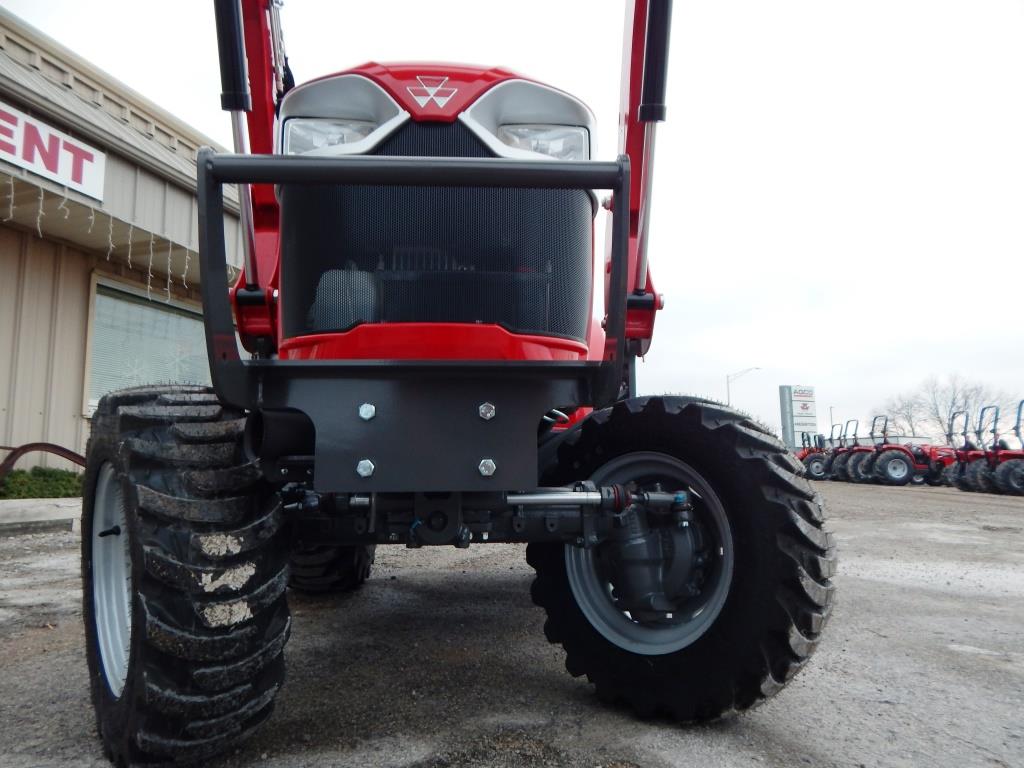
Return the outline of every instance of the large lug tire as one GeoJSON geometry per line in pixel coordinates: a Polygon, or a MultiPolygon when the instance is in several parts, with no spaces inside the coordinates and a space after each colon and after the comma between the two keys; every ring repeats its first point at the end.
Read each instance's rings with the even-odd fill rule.
{"type": "Polygon", "coordinates": [[[805,468],[805,476],[811,480],[820,481],[826,479],[826,460],[824,454],[820,453],[812,453],[805,457],[802,462],[805,468]]]}
{"type": "Polygon", "coordinates": [[[966,492],[975,492],[976,490],[969,480],[967,470],[969,465],[957,461],[956,467],[951,473],[951,477],[953,485],[960,490],[966,492]]]}
{"type": "Polygon", "coordinates": [[[1014,495],[1024,495],[1024,459],[1010,459],[999,464],[993,474],[994,483],[1001,492],[1014,495]]]}
{"type": "Polygon", "coordinates": [[[834,480],[848,482],[850,478],[847,472],[847,466],[852,454],[848,452],[835,457],[831,469],[831,478],[834,480]]]}
{"type": "Polygon", "coordinates": [[[937,487],[948,485],[945,474],[945,466],[934,462],[924,477],[925,482],[930,486],[937,487]]]}
{"type": "Polygon", "coordinates": [[[824,468],[825,476],[821,479],[826,480],[832,479],[832,467],[834,462],[835,456],[831,453],[826,453],[825,458],[824,468]]]}
{"type": "Polygon", "coordinates": [[[215,395],[205,387],[151,386],[105,395],[94,416],[84,479],[82,532],[83,602],[88,670],[98,729],[107,756],[118,765],[203,760],[230,747],[269,717],[284,674],[283,650],[291,622],[286,602],[287,550],[281,535],[281,501],[264,485],[257,467],[245,459],[241,446],[242,413],[220,405],[215,395]]]}
{"type": "Polygon", "coordinates": [[[546,610],[546,639],[565,648],[567,670],[574,676],[586,675],[603,702],[623,702],[643,717],[663,713],[681,721],[702,721],[754,706],[779,690],[804,666],[815,649],[832,608],[835,552],[832,536],[825,530],[820,499],[801,475],[803,467],[767,429],[725,406],[688,397],[635,398],[594,414],[559,445],[556,461],[542,472],[542,483],[557,485],[583,480],[649,486],[657,481],[666,490],[688,490],[694,502],[693,521],[709,556],[699,556],[701,581],[686,606],[653,618],[635,619],[615,605],[612,585],[599,571],[603,543],[589,550],[572,544],[530,543],[526,557],[537,573],[531,592],[534,602],[546,610]]]}
{"type": "Polygon", "coordinates": [[[874,461],[876,457],[874,453],[858,452],[851,455],[846,465],[846,473],[851,482],[858,483],[869,483],[874,482],[873,469],[874,461]]]}
{"type": "Polygon", "coordinates": [[[914,476],[914,467],[912,461],[901,450],[887,450],[879,454],[875,462],[874,469],[876,478],[883,484],[894,486],[904,486],[911,482],[914,476]]]}
{"type": "Polygon", "coordinates": [[[956,482],[956,476],[959,470],[959,462],[954,462],[942,468],[941,476],[942,484],[949,487],[957,487],[956,482]]]}
{"type": "Polygon", "coordinates": [[[1000,493],[1000,488],[996,485],[993,472],[985,459],[979,459],[974,461],[970,462],[965,470],[964,476],[964,480],[974,491],[993,494],[1000,493]]]}
{"type": "Polygon", "coordinates": [[[292,589],[309,594],[323,594],[349,591],[360,587],[369,577],[375,556],[375,545],[346,546],[315,545],[296,549],[292,552],[289,585],[292,589]]]}

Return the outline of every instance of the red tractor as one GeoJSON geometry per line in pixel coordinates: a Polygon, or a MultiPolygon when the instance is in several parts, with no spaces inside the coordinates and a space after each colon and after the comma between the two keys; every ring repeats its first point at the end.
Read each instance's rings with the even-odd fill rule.
{"type": "Polygon", "coordinates": [[[885,431],[887,424],[887,417],[881,416],[874,416],[869,433],[870,445],[856,445],[850,448],[845,467],[846,478],[851,482],[860,483],[867,483],[874,482],[873,466],[878,454],[878,446],[885,441],[885,431]],[[885,424],[880,432],[876,431],[877,424],[884,419],[885,424]]]}
{"type": "Polygon", "coordinates": [[[875,416],[872,427],[872,438],[876,433],[876,425],[880,420],[882,424],[870,458],[864,460],[859,468],[860,473],[870,473],[873,480],[886,485],[901,486],[909,484],[919,485],[925,483],[932,485],[941,485],[945,454],[943,446],[921,445],[906,443],[898,443],[890,441],[888,431],[889,416],[875,416]]]}
{"type": "Polygon", "coordinates": [[[969,437],[969,413],[965,411],[956,411],[951,414],[948,424],[946,436],[948,445],[947,450],[952,454],[953,460],[947,463],[943,471],[944,484],[966,491],[972,490],[966,484],[963,477],[971,452],[977,450],[977,445],[969,437]],[[954,431],[958,417],[963,417],[963,428],[961,432],[954,431]],[[955,447],[958,441],[955,436],[959,436],[960,447],[955,447]]]}
{"type": "Polygon", "coordinates": [[[1015,450],[1008,447],[1001,447],[994,456],[994,465],[992,471],[993,480],[998,490],[1004,493],[1014,495],[1024,495],[1024,433],[1024,399],[1018,405],[1015,424],[1013,431],[1017,439],[1018,446],[1015,450]]]}
{"type": "Polygon", "coordinates": [[[1018,404],[1016,423],[1013,430],[1021,447],[1014,448],[1000,436],[998,430],[999,410],[998,406],[988,406],[994,410],[991,444],[985,449],[980,430],[978,438],[983,448],[970,460],[964,473],[966,483],[974,490],[992,493],[1007,493],[1013,495],[1024,495],[1024,445],[1021,441],[1022,423],[1024,416],[1024,400],[1018,404]]]}
{"type": "Polygon", "coordinates": [[[975,432],[976,442],[968,449],[964,451],[960,462],[962,466],[958,475],[958,486],[963,490],[987,493],[999,493],[992,474],[993,459],[1000,449],[998,427],[1000,409],[998,405],[987,405],[980,409],[975,432]],[[986,442],[986,433],[992,438],[986,442]],[[992,428],[986,429],[990,421],[992,428]],[[986,415],[991,412],[991,419],[986,415]]]}
{"type": "Polygon", "coordinates": [[[213,387],[151,385],[107,394],[95,411],[84,479],[83,554],[85,635],[92,696],[104,749],[116,764],[203,760],[227,749],[269,718],[284,677],[283,651],[291,630],[286,588],[320,593],[356,587],[368,577],[376,545],[469,547],[494,542],[528,543],[526,559],[536,572],[531,597],[546,613],[545,634],[565,649],[567,670],[594,683],[600,700],[622,702],[643,714],[700,722],[755,705],[784,686],[813,653],[832,608],[835,548],[803,466],[768,429],[727,406],[694,397],[638,395],[635,358],[648,353],[661,298],[648,271],[647,249],[656,123],[664,119],[670,0],[636,0],[627,12],[619,156],[610,162],[591,159],[594,115],[574,96],[504,69],[438,63],[366,64],[295,86],[281,43],[279,4],[270,0],[215,0],[224,106],[232,115],[237,155],[202,149],[198,157],[199,228],[204,316],[213,387]],[[245,268],[235,286],[227,285],[223,185],[239,184],[245,268]],[[593,254],[594,217],[612,220],[608,253],[593,254]],[[606,215],[593,189],[612,191],[606,215]],[[603,297],[603,311],[592,319],[593,292],[603,297]]]}
{"type": "Polygon", "coordinates": [[[821,479],[825,480],[830,479],[832,462],[833,462],[836,449],[840,446],[840,437],[843,424],[836,423],[831,425],[829,438],[824,441],[824,475],[821,479]]]}
{"type": "Polygon", "coordinates": [[[823,480],[826,476],[826,464],[827,460],[824,437],[820,435],[802,432],[801,437],[802,446],[795,454],[796,458],[805,466],[806,476],[813,480],[823,480]]]}
{"type": "Polygon", "coordinates": [[[846,471],[846,466],[854,449],[859,446],[859,440],[857,434],[859,427],[859,419],[850,419],[844,425],[839,440],[839,447],[832,452],[832,458],[830,470],[830,479],[841,481],[849,481],[849,476],[846,471]],[[853,427],[853,432],[851,437],[850,428],[851,423],[853,427]]]}

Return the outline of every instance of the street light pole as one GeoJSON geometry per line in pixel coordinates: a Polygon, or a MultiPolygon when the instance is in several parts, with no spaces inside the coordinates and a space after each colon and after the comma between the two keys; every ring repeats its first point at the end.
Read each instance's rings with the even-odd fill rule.
{"type": "Polygon", "coordinates": [[[761,370],[761,367],[750,367],[734,373],[727,374],[726,378],[727,392],[727,405],[731,405],[731,382],[752,371],[761,370]]]}

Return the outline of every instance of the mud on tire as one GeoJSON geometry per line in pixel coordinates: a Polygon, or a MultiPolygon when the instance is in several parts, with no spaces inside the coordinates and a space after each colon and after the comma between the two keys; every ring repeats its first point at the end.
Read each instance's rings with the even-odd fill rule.
{"type": "Polygon", "coordinates": [[[530,591],[534,602],[546,610],[545,633],[549,641],[565,648],[567,670],[574,676],[586,676],[603,702],[623,702],[643,717],[663,713],[681,721],[708,721],[732,710],[745,710],[777,692],[804,666],[815,649],[831,611],[836,560],[833,539],[825,529],[820,499],[801,475],[803,467],[768,430],[743,415],[718,404],[686,397],[632,399],[595,413],[564,439],[541,477],[542,484],[562,484],[592,478],[629,455],[661,456],[679,460],[705,480],[726,513],[734,550],[733,569],[726,597],[717,616],[688,645],[669,652],[634,652],[608,639],[583,613],[570,583],[568,560],[573,545],[532,543],[526,554],[537,575],[530,591]]]}
{"type": "Polygon", "coordinates": [[[87,455],[82,528],[83,600],[89,677],[98,730],[108,757],[119,765],[201,760],[226,749],[268,718],[284,672],[282,652],[291,622],[286,601],[287,551],[279,533],[282,521],[279,499],[263,485],[258,468],[246,460],[241,449],[242,414],[219,403],[208,387],[154,386],[121,391],[102,398],[95,414],[87,455]]]}

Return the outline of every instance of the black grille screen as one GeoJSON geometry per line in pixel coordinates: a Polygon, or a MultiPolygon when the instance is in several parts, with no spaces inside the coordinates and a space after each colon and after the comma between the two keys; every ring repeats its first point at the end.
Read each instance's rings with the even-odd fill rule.
{"type": "MultiPolygon", "coordinates": [[[[495,323],[517,332],[585,339],[590,312],[592,202],[583,190],[283,185],[279,188],[282,216],[282,282],[284,330],[286,337],[345,330],[363,322],[434,322],[495,323]]],[[[377,148],[376,155],[487,157],[492,154],[462,124],[409,123],[377,148]]]]}

